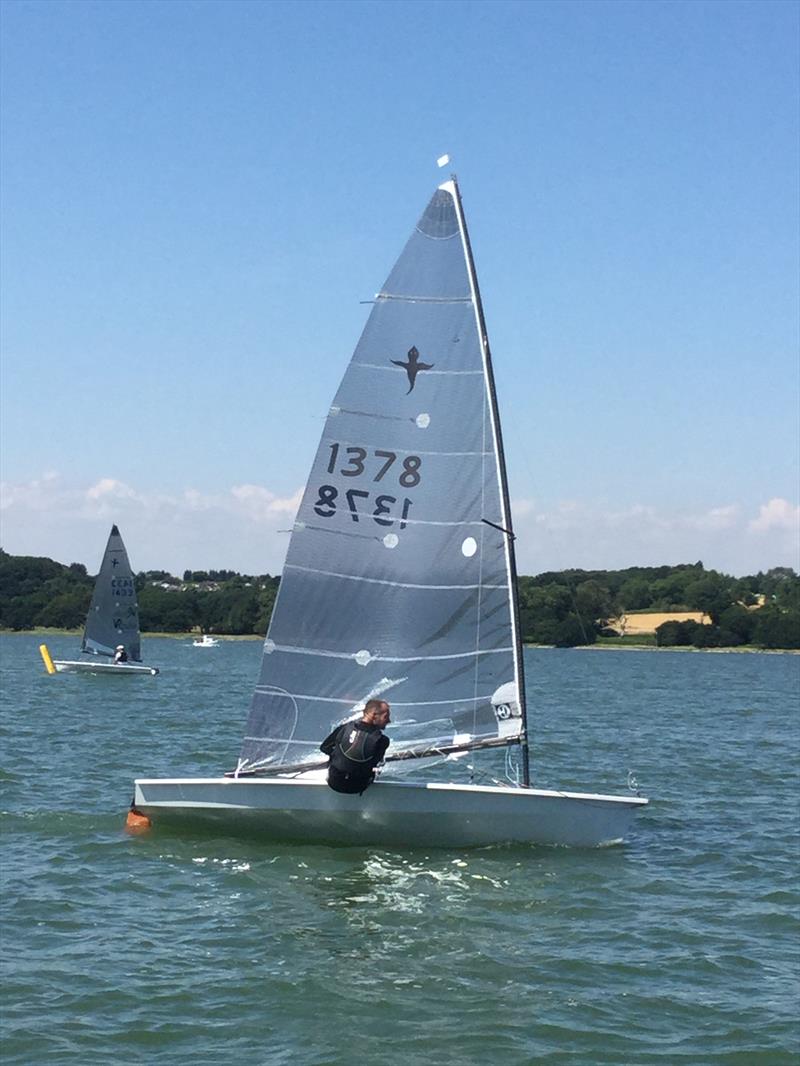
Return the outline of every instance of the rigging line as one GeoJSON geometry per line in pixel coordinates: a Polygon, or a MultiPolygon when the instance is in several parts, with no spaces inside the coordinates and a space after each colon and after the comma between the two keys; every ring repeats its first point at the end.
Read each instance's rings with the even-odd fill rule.
{"type": "MultiPolygon", "coordinates": [[[[482,448],[484,454],[481,459],[481,514],[486,512],[486,461],[485,456],[487,445],[487,407],[485,391],[487,387],[485,373],[482,367],[482,379],[484,391],[482,406],[482,448]]],[[[475,651],[480,647],[482,638],[481,629],[482,588],[480,588],[477,597],[476,610],[475,651]]],[[[478,579],[482,586],[485,549],[485,531],[481,530],[480,538],[481,548],[479,555],[479,568],[478,579]]],[[[476,656],[473,669],[473,693],[477,692],[479,685],[480,668],[481,660],[476,656]]],[[[473,709],[473,730],[476,724],[478,709],[476,705],[473,709]]]]}
{"type": "MultiPolygon", "coordinates": [[[[390,736],[397,752],[402,752],[406,750],[417,750],[420,745],[424,745],[426,750],[439,748],[443,742],[443,733],[429,737],[418,737],[405,741],[400,738],[390,736]],[[407,746],[412,744],[416,746],[413,749],[407,746]]],[[[293,745],[309,747],[319,750],[319,745],[317,741],[306,741],[293,738],[266,736],[255,736],[247,735],[243,739],[255,743],[269,743],[283,745],[293,745]]],[[[460,750],[465,744],[482,742],[487,739],[496,741],[497,737],[492,735],[462,734],[460,739],[455,735],[451,743],[460,750]]],[[[351,724],[356,719],[351,719],[340,724],[351,724]]]]}
{"type": "MultiPolygon", "coordinates": [[[[468,277],[482,353],[490,404],[490,419],[496,451],[496,460],[505,522],[510,527],[512,523],[507,473],[489,340],[466,220],[464,216],[457,179],[453,174],[451,181],[440,186],[451,194],[456,212],[461,239],[466,261],[468,277]]],[[[523,783],[526,788],[530,786],[529,744],[525,684],[524,656],[522,643],[517,574],[514,541],[508,536],[504,543],[508,572],[509,605],[514,641],[515,678],[518,703],[522,719],[522,733],[523,783]]]]}
{"type": "MultiPolygon", "coordinates": [[[[439,745],[433,748],[423,749],[408,749],[386,754],[384,763],[442,756],[485,748],[498,748],[520,743],[520,737],[499,738],[495,737],[481,739],[467,745],[439,745]]],[[[249,769],[240,768],[225,773],[225,777],[252,776],[268,773],[274,775],[287,775],[325,768],[330,764],[328,760],[317,760],[313,762],[286,764],[274,764],[258,769],[254,768],[265,760],[259,760],[249,769]]]]}
{"type": "MultiPolygon", "coordinates": [[[[463,584],[441,585],[405,583],[356,575],[332,572],[314,568],[286,563],[283,570],[294,570],[315,575],[397,588],[431,591],[472,590],[479,589],[481,585],[471,584],[463,584]]],[[[487,585],[482,587],[493,589],[503,589],[507,585],[487,585]]]]}

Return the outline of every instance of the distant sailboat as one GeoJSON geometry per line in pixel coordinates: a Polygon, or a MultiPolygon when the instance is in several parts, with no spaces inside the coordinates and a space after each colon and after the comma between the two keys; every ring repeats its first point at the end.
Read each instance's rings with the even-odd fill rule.
{"type": "Polygon", "coordinates": [[[193,640],[192,646],[197,647],[210,648],[219,646],[220,641],[209,634],[203,633],[200,638],[197,638],[193,640]]]}
{"type": "Polygon", "coordinates": [[[76,660],[52,660],[45,644],[39,647],[48,672],[80,672],[112,674],[118,676],[141,674],[157,675],[158,668],[141,665],[140,636],[138,606],[133,572],[118,528],[115,524],[111,530],[95,585],[85,627],[81,651],[87,658],[76,660]],[[118,658],[118,651],[124,660],[107,662],[102,660],[118,658]]]}
{"type": "Polygon", "coordinates": [[[380,293],[332,405],[294,526],[237,768],[221,777],[135,781],[134,809],[157,823],[184,820],[248,829],[276,838],[330,843],[465,846],[509,841],[591,846],[624,839],[644,798],[549,791],[530,788],[524,681],[511,517],[489,346],[459,191],[455,179],[439,186],[380,293]],[[362,796],[344,795],[328,789],[319,744],[335,725],[358,718],[367,700],[380,696],[392,702],[391,748],[381,778],[362,796]],[[509,772],[506,783],[474,784],[462,755],[491,747],[520,752],[519,773],[509,772]],[[423,758],[444,779],[400,777],[400,767],[421,766],[423,758]]]}

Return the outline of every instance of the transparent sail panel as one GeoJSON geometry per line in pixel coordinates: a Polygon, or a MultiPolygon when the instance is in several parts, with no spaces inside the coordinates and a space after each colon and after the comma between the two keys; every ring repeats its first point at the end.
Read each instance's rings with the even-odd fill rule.
{"type": "Polygon", "coordinates": [[[242,769],[319,760],[319,743],[335,725],[358,714],[367,699],[380,695],[392,705],[391,752],[435,746],[470,745],[482,739],[518,736],[521,722],[516,695],[510,587],[504,539],[502,511],[497,459],[485,373],[465,254],[453,197],[444,188],[437,191],[378,297],[330,410],[291,539],[240,758],[242,769]]]}
{"type": "Polygon", "coordinates": [[[134,583],[134,577],[122,539],[115,524],[111,531],[95,585],[85,629],[82,647],[83,653],[113,656],[117,645],[124,645],[130,661],[140,661],[140,636],[137,598],[134,583]]]}

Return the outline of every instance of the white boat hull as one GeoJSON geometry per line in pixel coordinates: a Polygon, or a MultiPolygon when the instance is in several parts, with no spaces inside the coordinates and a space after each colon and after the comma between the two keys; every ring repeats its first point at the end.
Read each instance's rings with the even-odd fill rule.
{"type": "Polygon", "coordinates": [[[591,847],[622,842],[627,837],[636,810],[648,804],[646,799],[504,787],[378,781],[361,796],[336,793],[321,779],[225,778],[141,779],[135,781],[134,807],[157,824],[202,823],[230,832],[256,833],[272,839],[325,844],[452,847],[485,845],[505,842],[591,847]]]}
{"type": "Polygon", "coordinates": [[[56,672],[83,673],[99,674],[119,676],[132,675],[157,675],[159,672],[158,668],[137,664],[129,663],[93,662],[88,660],[66,661],[52,660],[56,672]]]}

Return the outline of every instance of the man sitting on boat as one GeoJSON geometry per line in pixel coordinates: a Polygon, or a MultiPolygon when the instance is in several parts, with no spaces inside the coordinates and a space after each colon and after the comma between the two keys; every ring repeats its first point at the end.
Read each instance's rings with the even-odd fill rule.
{"type": "Polygon", "coordinates": [[[382,760],[391,741],[381,731],[390,721],[390,706],[384,700],[372,699],[367,702],[361,720],[345,723],[337,728],[319,745],[322,752],[329,756],[328,785],[337,792],[361,795],[375,779],[375,769],[382,760]]]}
{"type": "Polygon", "coordinates": [[[118,645],[116,648],[113,660],[114,664],[128,662],[128,655],[125,649],[124,645],[118,645]]]}

